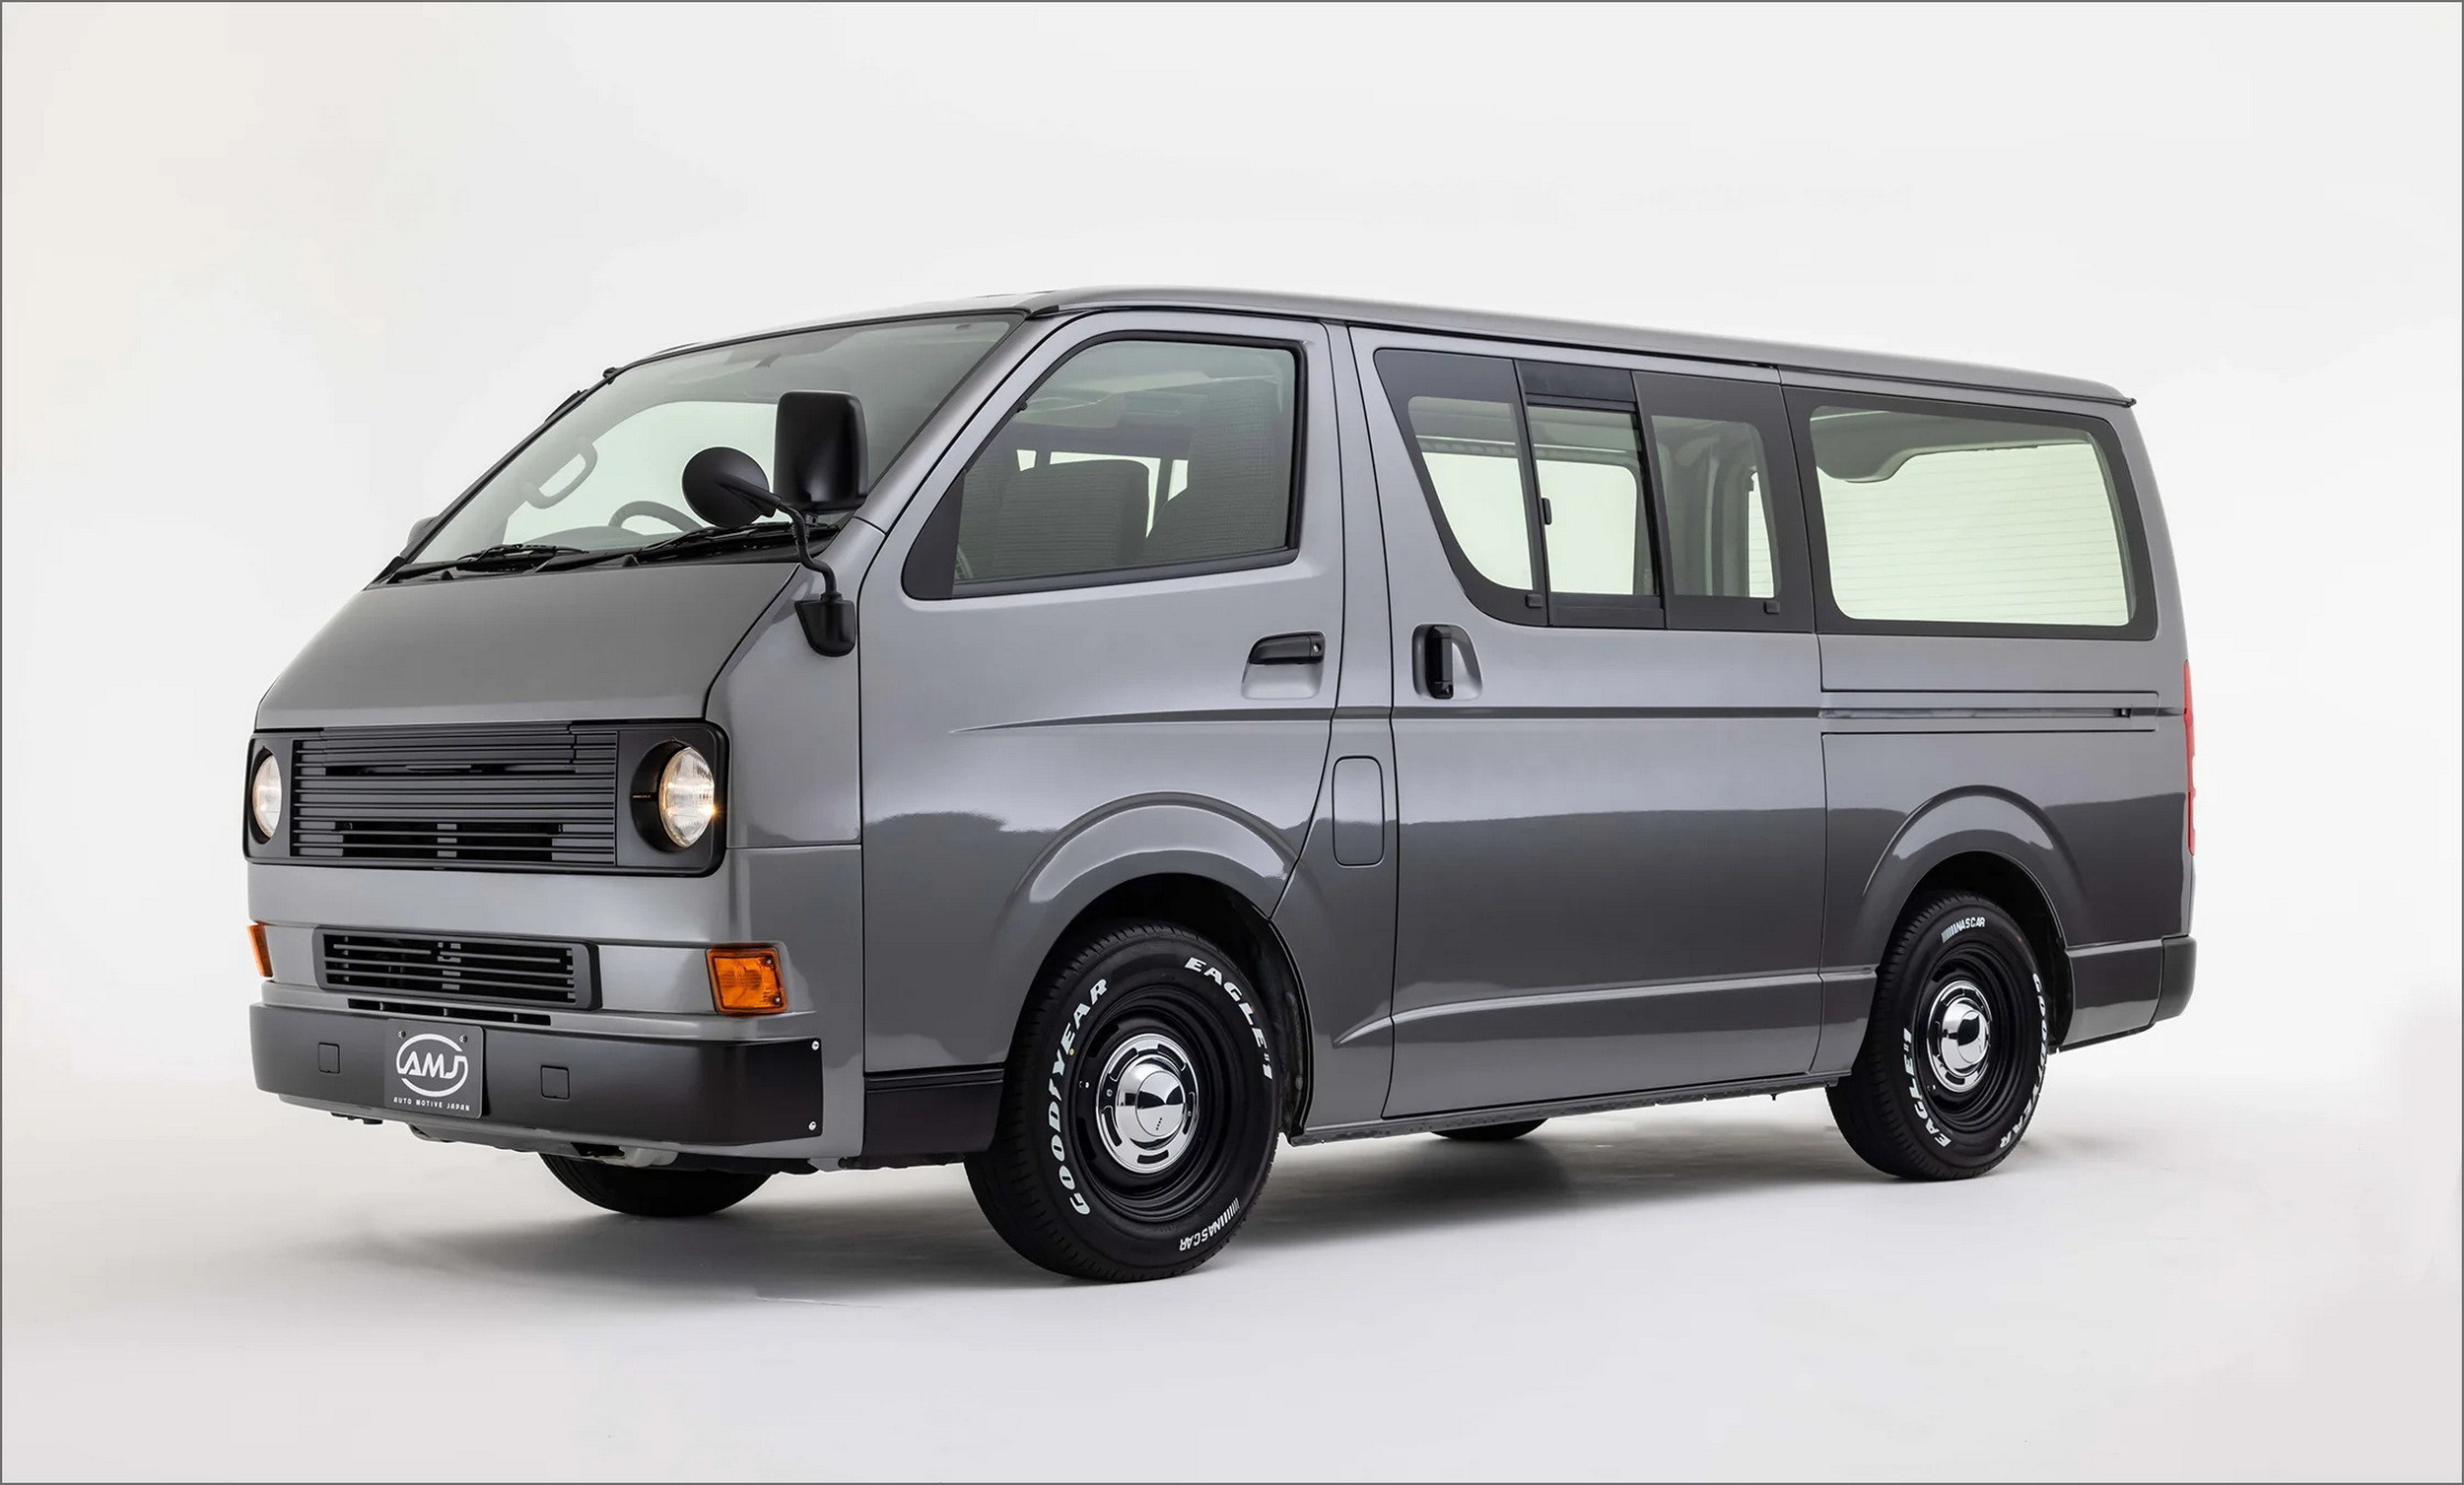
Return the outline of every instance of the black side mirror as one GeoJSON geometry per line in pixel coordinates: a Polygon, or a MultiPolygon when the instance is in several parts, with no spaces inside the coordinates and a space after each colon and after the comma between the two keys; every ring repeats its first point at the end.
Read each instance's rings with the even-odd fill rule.
{"type": "Polygon", "coordinates": [[[860,402],[849,393],[829,391],[799,391],[783,394],[778,405],[774,468],[779,472],[774,495],[783,504],[814,514],[853,510],[863,500],[867,457],[860,402]]]}
{"type": "Polygon", "coordinates": [[[853,510],[862,501],[866,456],[860,403],[842,392],[790,392],[783,395],[778,407],[775,459],[780,475],[775,491],[751,456],[726,445],[703,449],[689,460],[680,476],[684,497],[695,513],[715,527],[744,527],[771,510],[786,513],[793,530],[801,563],[825,578],[823,595],[796,601],[795,608],[809,646],[818,654],[835,657],[851,653],[856,643],[855,604],[838,589],[834,573],[809,550],[812,523],[824,515],[853,510]]]}
{"type": "Polygon", "coordinates": [[[749,525],[765,513],[779,507],[759,465],[750,455],[729,446],[715,446],[698,452],[685,464],[680,481],[684,498],[695,514],[714,527],[728,528],[749,525]]]}

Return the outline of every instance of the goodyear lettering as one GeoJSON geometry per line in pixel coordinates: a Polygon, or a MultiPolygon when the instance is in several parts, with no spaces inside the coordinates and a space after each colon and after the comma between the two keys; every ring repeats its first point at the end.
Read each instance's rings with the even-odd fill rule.
{"type": "Polygon", "coordinates": [[[1060,1050],[1055,1056],[1047,1082],[1048,1101],[1047,1121],[1052,1132],[1048,1143],[1060,1184],[1068,1193],[1069,1206],[1077,1215],[1090,1215],[1091,1210],[1068,1164],[1067,1150],[1063,1140],[1062,1086],[1067,1080],[1069,1059],[1076,1052],[1076,1030],[1108,988],[1108,980],[1099,980],[1089,987],[1084,999],[1072,1008],[1068,1025],[1062,1031],[1060,1050]]]}

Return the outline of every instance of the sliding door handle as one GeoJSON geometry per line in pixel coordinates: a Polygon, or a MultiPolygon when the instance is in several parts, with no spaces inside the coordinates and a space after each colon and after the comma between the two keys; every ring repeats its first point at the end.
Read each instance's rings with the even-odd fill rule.
{"type": "Polygon", "coordinates": [[[1255,643],[1247,658],[1250,665],[1296,665],[1321,663],[1325,660],[1326,642],[1324,633],[1306,632],[1272,636],[1262,639],[1255,643]]]}
{"type": "Polygon", "coordinates": [[[1456,694],[1455,634],[1448,626],[1423,625],[1415,632],[1416,667],[1422,691],[1434,700],[1452,700],[1456,694]]]}

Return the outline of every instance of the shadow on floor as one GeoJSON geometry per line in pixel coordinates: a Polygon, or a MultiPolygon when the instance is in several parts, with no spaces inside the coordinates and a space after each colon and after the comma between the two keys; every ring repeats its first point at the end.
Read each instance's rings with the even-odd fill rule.
{"type": "MultiPolygon", "coordinates": [[[[855,1306],[895,1305],[901,1293],[988,1288],[1018,1290],[1065,1285],[1012,1254],[983,1220],[959,1167],[919,1171],[778,1178],[743,1205],[707,1220],[655,1221],[579,1210],[571,1217],[445,1233],[384,1233],[349,1246],[348,1261],[553,1287],[614,1285],[640,1298],[670,1294],[680,1303],[707,1303],[715,1294],[855,1306]]],[[[1472,1144],[1423,1135],[1282,1150],[1259,1210],[1240,1235],[1236,1250],[1274,1250],[1471,1223],[1512,1223],[1574,1211],[1712,1198],[1768,1186],[1878,1181],[1826,1127],[1738,1120],[1652,1128],[1648,1116],[1606,1116],[1560,1122],[1511,1144],[1472,1144]]]]}

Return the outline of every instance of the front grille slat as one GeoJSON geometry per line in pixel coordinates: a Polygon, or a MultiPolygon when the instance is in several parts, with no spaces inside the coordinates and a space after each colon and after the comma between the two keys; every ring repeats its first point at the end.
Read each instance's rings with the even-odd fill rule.
{"type": "Polygon", "coordinates": [[[457,938],[321,930],[318,935],[320,983],[332,990],[399,992],[420,995],[581,1007],[589,1005],[594,981],[587,945],[538,941],[457,938]]]}
{"type": "Polygon", "coordinates": [[[618,859],[617,732],[607,727],[513,725],[332,731],[300,738],[293,755],[290,846],[294,858],[375,863],[520,866],[614,866],[618,859]]]}

